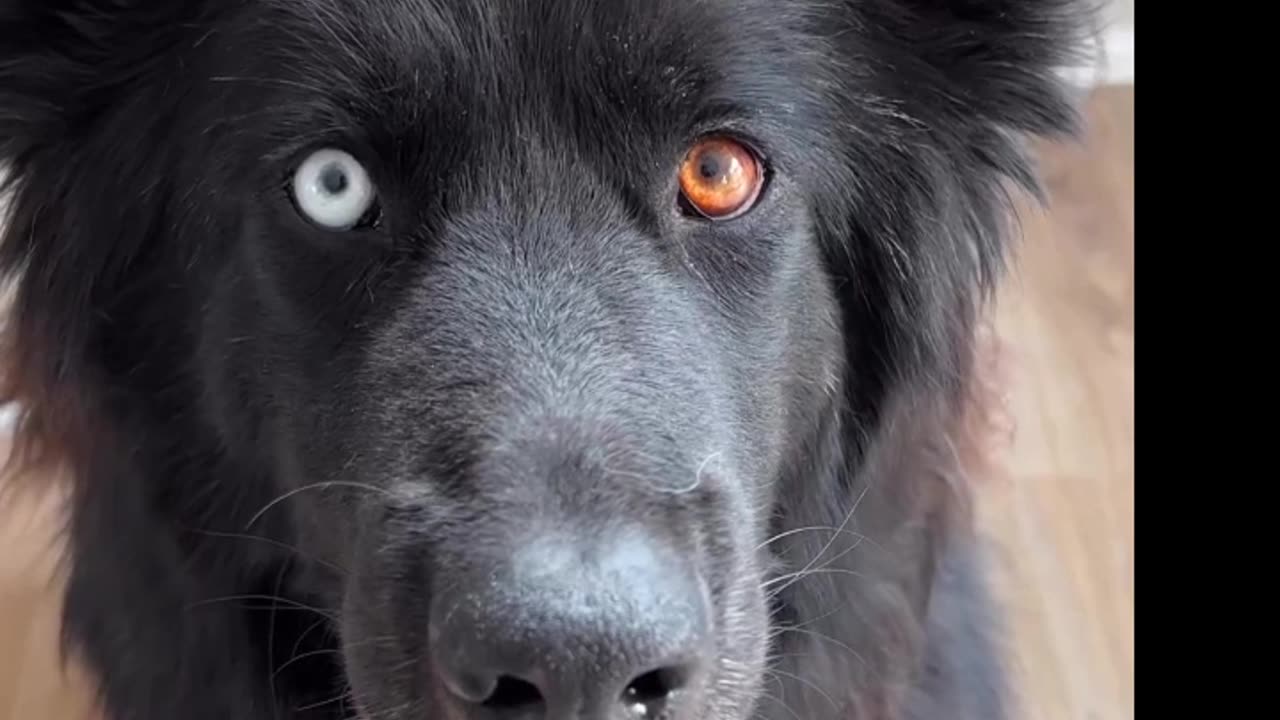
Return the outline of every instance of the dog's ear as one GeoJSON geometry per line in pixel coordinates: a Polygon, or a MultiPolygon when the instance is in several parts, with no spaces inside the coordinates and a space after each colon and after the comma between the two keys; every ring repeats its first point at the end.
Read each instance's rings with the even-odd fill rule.
{"type": "Polygon", "coordinates": [[[1096,12],[1091,0],[846,0],[847,16],[864,30],[856,35],[882,45],[885,53],[871,53],[872,57],[896,57],[895,73],[912,102],[952,116],[963,116],[1023,132],[1051,135],[1074,130],[1074,116],[1063,91],[1062,71],[1081,62],[1096,12]]]}
{"type": "Polygon", "coordinates": [[[914,367],[959,381],[976,305],[989,296],[1003,272],[1014,225],[1014,186],[1036,193],[1042,188],[1026,136],[1058,137],[1074,135],[1079,125],[1077,98],[1063,71],[1077,65],[1093,27],[1091,0],[818,0],[825,34],[837,57],[823,87],[835,107],[828,131],[845,153],[844,178],[829,184],[829,194],[819,206],[820,228],[847,315],[846,325],[863,346],[880,344],[879,354],[851,346],[850,355],[869,354],[875,357],[857,359],[868,397],[858,401],[870,406],[892,376],[914,367]]]}
{"type": "Polygon", "coordinates": [[[171,81],[181,64],[178,54],[193,32],[194,19],[207,3],[154,0],[0,0],[0,277],[6,285],[0,379],[0,402],[16,401],[25,412],[43,415],[32,434],[65,435],[87,402],[76,385],[93,367],[90,355],[109,356],[109,350],[96,347],[95,329],[110,321],[124,287],[137,279],[128,269],[144,256],[160,214],[164,144],[156,141],[170,129],[181,100],[171,81]]]}
{"type": "Polygon", "coordinates": [[[142,80],[155,61],[165,55],[202,2],[163,2],[156,0],[0,0],[0,162],[20,165],[32,153],[77,132],[92,131],[96,114],[117,102],[142,80]]]}
{"type": "MultiPolygon", "coordinates": [[[[1056,136],[1076,130],[1076,103],[1060,71],[1075,64],[1090,17],[1077,0],[814,0],[835,55],[820,90],[834,109],[823,129],[844,162],[825,166],[835,179],[823,184],[814,212],[842,314],[846,365],[842,422],[833,423],[829,474],[799,474],[778,493],[776,533],[802,528],[838,528],[832,538],[806,532],[783,552],[780,573],[803,573],[822,557],[825,572],[777,590],[779,605],[809,637],[782,634],[779,659],[828,656],[827,677],[809,672],[812,683],[856,698],[852,715],[886,716],[890,700],[875,695],[883,687],[908,687],[918,666],[916,651],[951,524],[962,519],[966,487],[952,439],[962,438],[971,394],[976,392],[973,349],[983,301],[998,284],[1012,236],[1010,179],[1035,190],[1034,164],[1023,143],[1024,135],[1056,136]],[[872,649],[865,657],[830,653],[819,638],[847,647],[872,649]],[[842,598],[857,614],[829,612],[830,598],[842,598]],[[861,543],[874,538],[874,551],[861,543]]],[[[801,717],[824,704],[822,693],[780,698],[801,717]]]]}

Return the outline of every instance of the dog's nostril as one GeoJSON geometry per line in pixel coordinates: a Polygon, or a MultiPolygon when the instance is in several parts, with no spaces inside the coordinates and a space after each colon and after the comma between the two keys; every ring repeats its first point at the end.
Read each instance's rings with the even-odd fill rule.
{"type": "Polygon", "coordinates": [[[482,704],[488,707],[498,709],[515,709],[537,704],[543,701],[542,694],[535,685],[511,676],[500,676],[493,690],[482,704]]]}
{"type": "Polygon", "coordinates": [[[649,672],[637,677],[627,686],[622,695],[621,700],[628,709],[632,718],[643,718],[658,717],[663,709],[667,700],[671,695],[684,687],[688,680],[689,672],[685,667],[666,667],[649,672]]]}

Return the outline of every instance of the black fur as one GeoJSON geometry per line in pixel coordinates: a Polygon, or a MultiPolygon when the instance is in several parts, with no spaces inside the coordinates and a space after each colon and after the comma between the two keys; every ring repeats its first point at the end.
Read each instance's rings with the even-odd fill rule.
{"type": "Polygon", "coordinates": [[[0,0],[0,161],[9,167],[10,214],[0,265],[16,282],[8,337],[10,398],[23,406],[26,438],[75,470],[66,639],[100,676],[103,701],[114,720],[441,717],[422,657],[429,597],[478,558],[506,555],[549,525],[588,536],[637,523],[686,554],[712,590],[719,661],[695,718],[836,720],[997,715],[1000,689],[986,685],[952,704],[939,694],[990,680],[981,632],[993,621],[932,591],[973,583],[954,519],[961,500],[949,444],[973,382],[971,353],[978,310],[1005,263],[1008,181],[1035,187],[1021,138],[1071,131],[1073,112],[1054,70],[1069,63],[1084,19],[1070,0],[0,0]],[[769,181],[759,205],[739,219],[715,224],[679,213],[675,169],[690,142],[706,132],[729,132],[761,151],[769,181]],[[300,218],[285,189],[304,154],[327,145],[348,149],[370,169],[381,196],[381,222],[345,233],[322,232],[300,218]],[[959,653],[969,674],[939,678],[938,657],[959,653]]]}

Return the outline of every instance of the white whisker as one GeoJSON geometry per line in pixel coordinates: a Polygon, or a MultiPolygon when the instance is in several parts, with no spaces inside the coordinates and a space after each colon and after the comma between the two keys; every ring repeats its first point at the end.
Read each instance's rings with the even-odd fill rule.
{"type": "Polygon", "coordinates": [[[342,481],[324,481],[302,486],[291,490],[275,498],[253,515],[246,525],[246,530],[256,523],[265,513],[278,504],[303,492],[316,489],[325,489],[333,487],[346,487],[359,489],[382,494],[395,499],[394,494],[384,488],[362,483],[342,481]]]}

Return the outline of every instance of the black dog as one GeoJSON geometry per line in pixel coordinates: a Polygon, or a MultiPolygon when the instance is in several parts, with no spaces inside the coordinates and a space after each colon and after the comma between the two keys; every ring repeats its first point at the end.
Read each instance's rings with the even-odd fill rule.
{"type": "Polygon", "coordinates": [[[0,264],[14,281],[7,395],[24,409],[25,461],[63,461],[75,472],[65,636],[100,678],[103,703],[113,720],[320,718],[838,720],[910,717],[995,718],[1000,700],[975,630],[986,628],[977,604],[954,605],[939,580],[964,569],[951,441],[973,384],[972,347],[980,304],[1003,268],[1010,184],[1035,185],[1022,137],[1071,132],[1074,113],[1055,70],[1071,61],[1081,19],[1065,0],[0,0],[0,159],[9,169],[10,214],[0,264]],[[949,676],[943,645],[956,647],[966,666],[949,676]]]}

